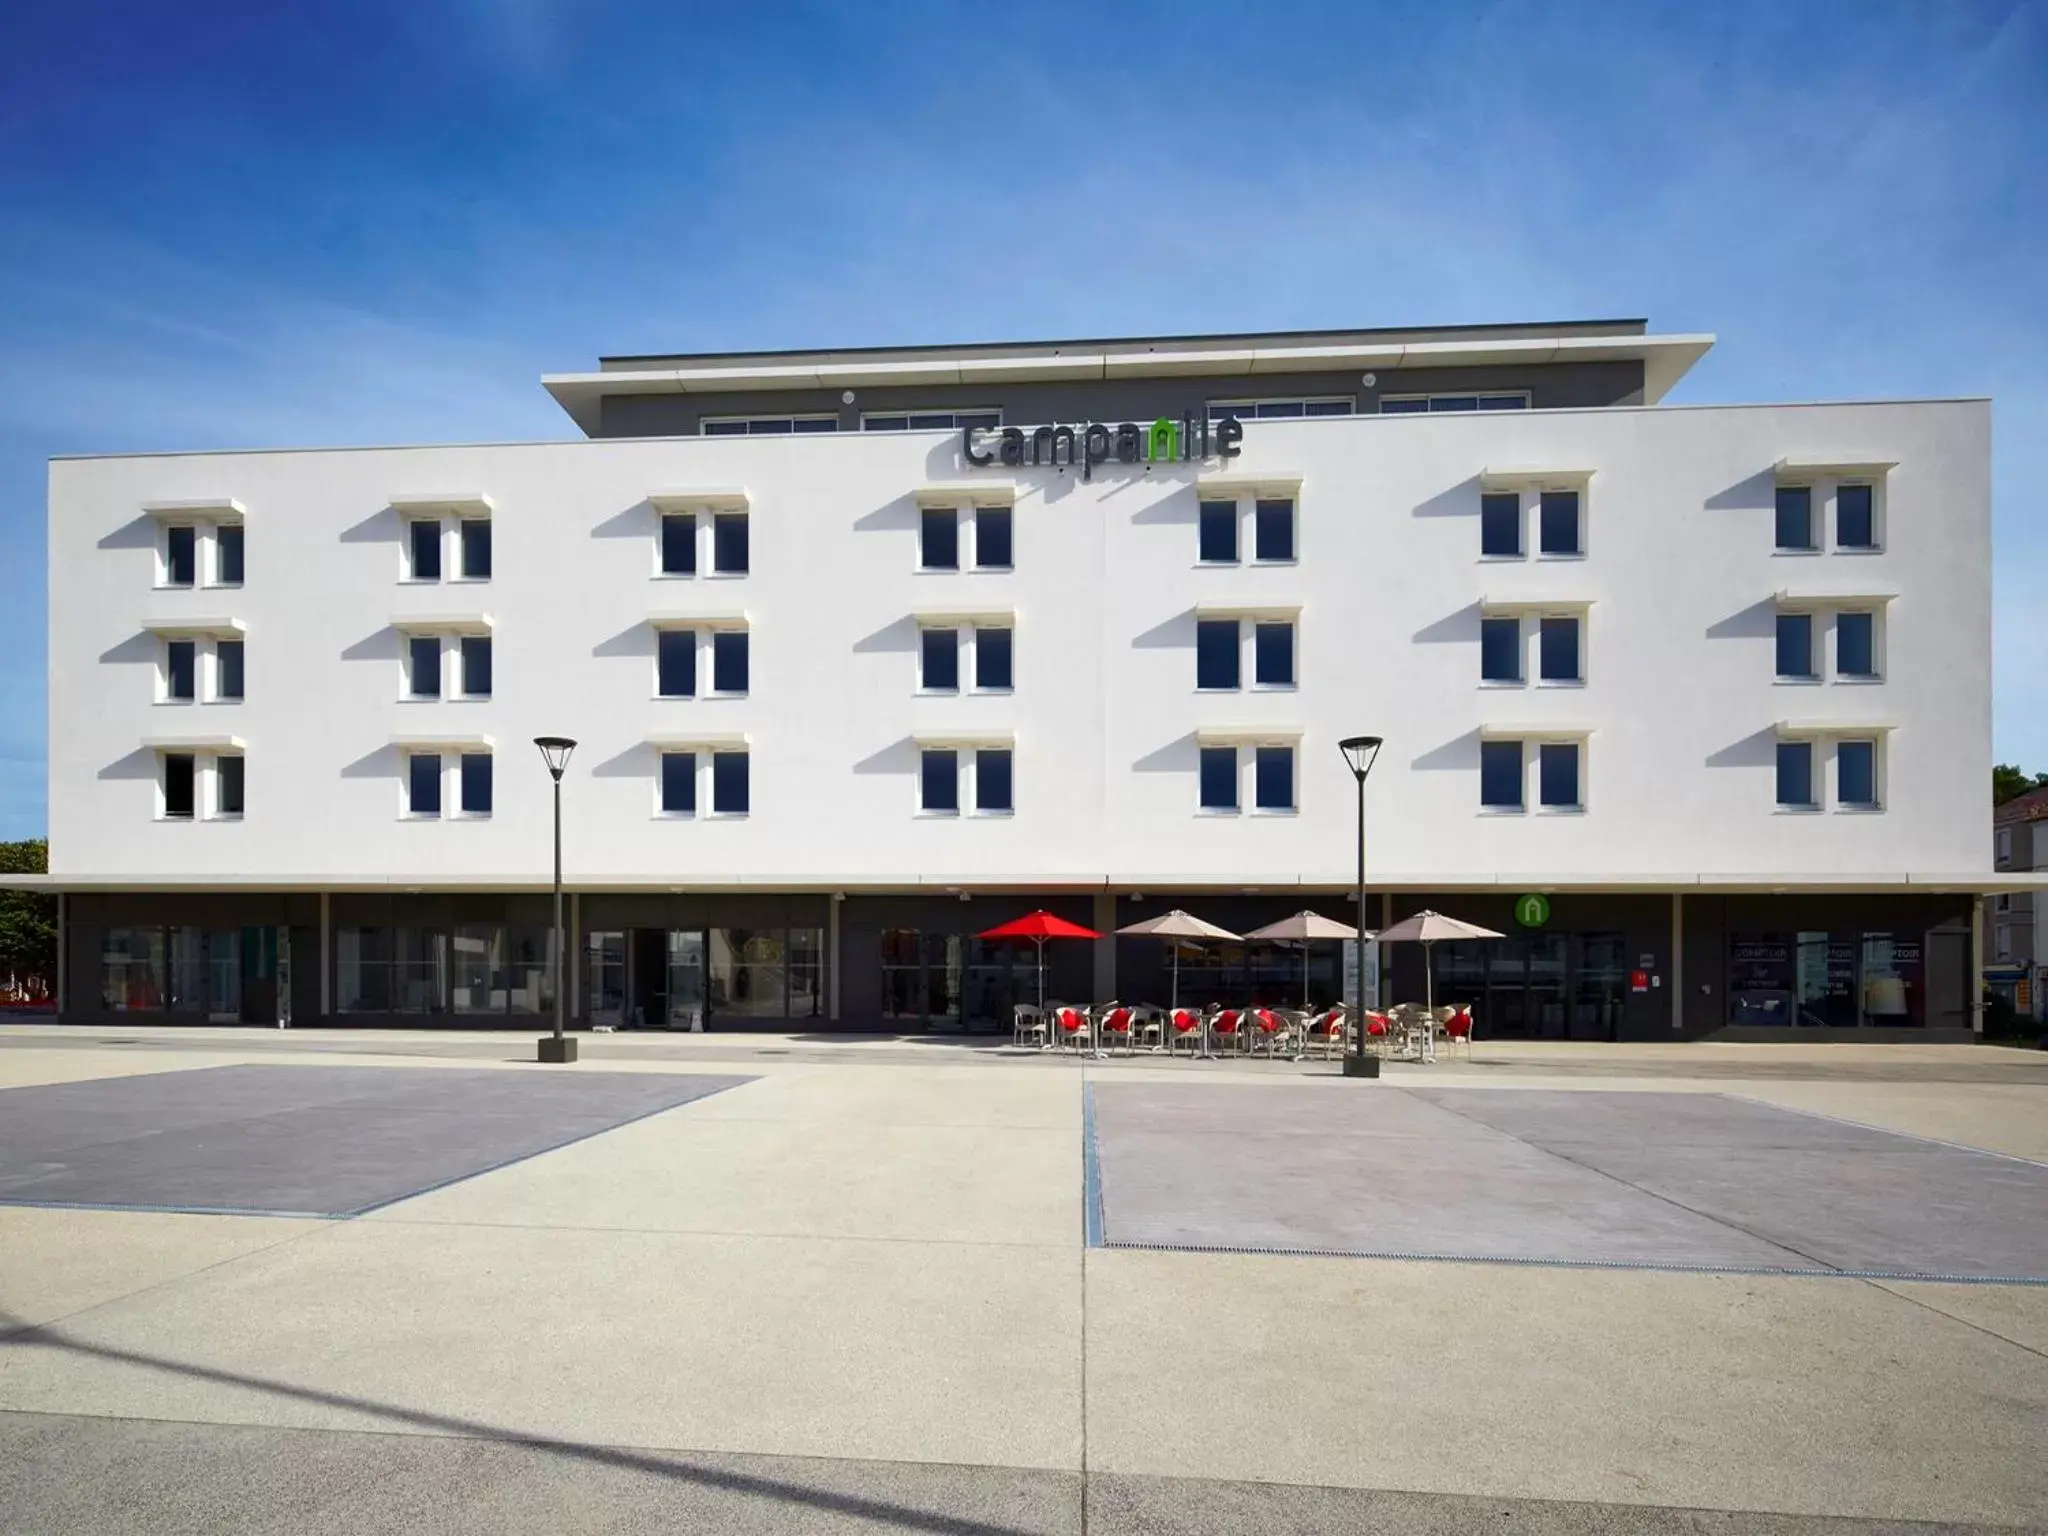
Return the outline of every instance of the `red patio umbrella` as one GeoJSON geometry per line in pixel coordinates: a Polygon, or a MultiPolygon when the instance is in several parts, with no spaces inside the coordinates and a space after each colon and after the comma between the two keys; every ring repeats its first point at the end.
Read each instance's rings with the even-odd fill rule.
{"type": "Polygon", "coordinates": [[[981,939],[1030,938],[1038,945],[1038,1006],[1042,1012],[1044,1005],[1044,947],[1046,940],[1054,938],[1096,939],[1103,936],[1095,930],[1068,921],[1040,908],[1020,918],[996,926],[977,935],[981,939]]]}

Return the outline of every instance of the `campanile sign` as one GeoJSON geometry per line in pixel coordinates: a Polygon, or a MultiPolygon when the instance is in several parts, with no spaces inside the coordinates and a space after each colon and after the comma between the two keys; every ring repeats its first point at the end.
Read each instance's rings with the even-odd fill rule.
{"type": "Polygon", "coordinates": [[[962,429],[962,450],[967,463],[975,467],[1071,466],[1079,464],[1087,481],[1097,465],[1113,462],[1128,465],[1232,459],[1240,455],[1244,425],[1233,415],[1214,420],[1185,413],[1177,420],[1161,416],[1146,427],[1133,422],[1042,425],[1028,430],[1020,427],[992,428],[973,426],[962,429]]]}

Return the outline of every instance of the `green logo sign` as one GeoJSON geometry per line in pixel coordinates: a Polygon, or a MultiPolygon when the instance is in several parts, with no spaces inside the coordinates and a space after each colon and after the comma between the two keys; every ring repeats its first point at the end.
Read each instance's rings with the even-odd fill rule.
{"type": "Polygon", "coordinates": [[[1516,899],[1514,910],[1516,921],[1522,926],[1532,928],[1543,927],[1550,917],[1550,903],[1547,897],[1538,893],[1530,893],[1516,899]]]}

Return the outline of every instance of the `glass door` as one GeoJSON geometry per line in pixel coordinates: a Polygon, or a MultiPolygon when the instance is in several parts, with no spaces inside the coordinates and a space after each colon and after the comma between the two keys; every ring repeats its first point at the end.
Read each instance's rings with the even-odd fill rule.
{"type": "Polygon", "coordinates": [[[1579,951],[1575,970],[1570,1034],[1573,1039],[1618,1040],[1629,980],[1625,936],[1613,933],[1588,933],[1575,939],[1579,951]]]}
{"type": "Polygon", "coordinates": [[[705,933],[701,930],[670,930],[666,936],[667,1028],[685,1030],[703,1027],[705,1008],[705,933]]]}

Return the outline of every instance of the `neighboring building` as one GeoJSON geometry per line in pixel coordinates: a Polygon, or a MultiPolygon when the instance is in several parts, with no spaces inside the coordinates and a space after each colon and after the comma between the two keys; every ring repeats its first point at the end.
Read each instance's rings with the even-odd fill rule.
{"type": "MultiPolygon", "coordinates": [[[[2038,890],[2015,889],[1994,894],[1988,906],[1989,946],[1985,959],[1987,980],[2024,1014],[2048,1017],[2048,1000],[2042,997],[2043,968],[2048,965],[2048,902],[2038,890]]],[[[1994,868],[1999,873],[2023,874],[2048,870],[2048,786],[2042,786],[1995,808],[1993,816],[1994,868]]]]}
{"type": "MultiPolygon", "coordinates": [[[[533,1024],[548,1011],[550,785],[530,738],[556,732],[580,740],[563,792],[576,1021],[997,1029],[1036,985],[1032,953],[973,935],[1039,904],[1104,930],[1180,904],[1241,931],[1305,906],[1351,912],[1355,787],[1335,743],[1360,732],[1388,743],[1369,781],[1369,926],[1428,904],[1507,931],[1499,943],[1436,947],[1437,998],[1477,1002],[1483,1035],[1654,1038],[1834,1029],[1928,1037],[1971,1028],[1976,902],[1993,888],[1977,804],[1990,774],[1988,404],[1981,400],[1667,408],[1657,403],[1712,342],[1620,322],[620,359],[545,383],[589,438],[564,443],[94,457],[53,463],[50,507],[51,887],[64,892],[65,1018],[204,1019],[533,1024]]],[[[1054,995],[1161,998],[1165,957],[1155,940],[1049,946],[1054,995]]],[[[1298,996],[1300,956],[1229,948],[1182,965],[1184,996],[1298,996]]],[[[1420,991],[1420,953],[1390,954],[1393,988],[1420,991]]],[[[1315,954],[1310,989],[1333,994],[1335,955],[1315,954]]]]}

